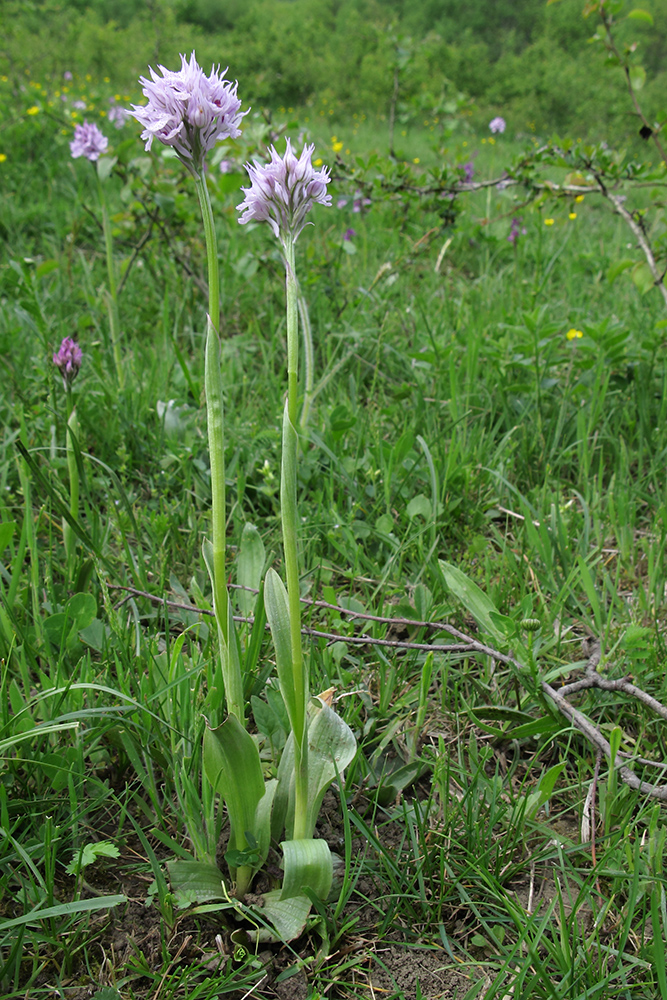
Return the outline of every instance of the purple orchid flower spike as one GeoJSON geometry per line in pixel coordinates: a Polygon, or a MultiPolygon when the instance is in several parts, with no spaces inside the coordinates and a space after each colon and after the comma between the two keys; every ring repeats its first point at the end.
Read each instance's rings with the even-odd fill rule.
{"type": "Polygon", "coordinates": [[[327,166],[316,172],[311,162],[314,145],[305,145],[298,160],[292,149],[291,142],[287,139],[284,157],[279,156],[274,147],[270,147],[271,161],[265,165],[255,161],[254,165],[246,164],[246,169],[251,181],[251,187],[244,189],[246,199],[237,207],[243,214],[239,220],[242,225],[252,221],[268,221],[275,235],[284,243],[289,240],[293,243],[306,225],[306,216],[316,203],[331,207],[332,197],[327,192],[330,176],[327,166]]]}
{"type": "Polygon", "coordinates": [[[84,121],[82,125],[76,125],[74,133],[74,138],[70,145],[71,154],[73,158],[85,157],[92,162],[98,160],[99,156],[107,150],[108,140],[101,131],[96,124],[84,121]]]}
{"type": "Polygon", "coordinates": [[[80,369],[82,361],[82,350],[78,343],[69,337],[65,337],[62,341],[59,349],[53,356],[53,362],[60,372],[63,379],[63,384],[66,390],[69,388],[76,377],[80,369]]]}
{"type": "Polygon", "coordinates": [[[219,67],[213,67],[208,77],[197,63],[193,50],[189,63],[182,54],[180,71],[171,71],[160,65],[161,77],[150,67],[152,80],[140,77],[148,104],[144,106],[133,105],[129,113],[144,127],[141,136],[149,151],[155,138],[174,149],[183,163],[198,177],[202,173],[207,152],[223,139],[240,136],[240,123],[246,112],[240,112],[241,102],[237,95],[237,84],[225,79],[226,68],[221,74],[219,67]]]}

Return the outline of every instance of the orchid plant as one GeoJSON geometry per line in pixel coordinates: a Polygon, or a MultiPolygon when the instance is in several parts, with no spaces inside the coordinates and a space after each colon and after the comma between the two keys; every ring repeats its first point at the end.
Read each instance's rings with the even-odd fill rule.
{"type": "MultiPolygon", "coordinates": [[[[60,373],[66,396],[67,429],[66,448],[70,495],[70,513],[75,520],[79,515],[79,503],[80,483],[76,452],[80,434],[77,416],[73,398],[72,387],[81,367],[83,357],[82,350],[78,343],[70,337],[64,337],[58,350],[53,356],[53,364],[60,373]]],[[[76,539],[71,524],[64,518],[62,524],[68,582],[73,580],[75,557],[76,539]]]]}
{"type": "Polygon", "coordinates": [[[111,345],[119,387],[123,389],[125,380],[120,343],[120,320],[119,315],[116,271],[113,253],[112,232],[104,186],[104,182],[108,177],[116,160],[104,156],[108,148],[108,140],[96,124],[85,121],[80,125],[75,126],[74,137],[70,145],[71,156],[75,159],[83,157],[96,166],[98,193],[101,209],[107,271],[107,284],[106,295],[111,345]]]}
{"type": "MultiPolygon", "coordinates": [[[[151,80],[141,78],[147,105],[133,107],[131,113],[142,125],[147,151],[155,139],[173,148],[193,177],[201,207],[207,251],[209,300],[205,357],[205,383],[212,490],[211,540],[204,543],[204,560],[211,579],[227,717],[221,725],[204,730],[204,771],[226,805],[230,830],[226,859],[233,880],[228,888],[210,849],[193,861],[173,861],[169,867],[173,887],[183,900],[245,899],[255,875],[267,859],[272,842],[281,841],[284,872],[282,886],[263,895],[261,917],[267,935],[289,940],[301,933],[314,898],[326,899],[332,885],[333,859],[326,842],[312,837],[326,787],[351,761],[357,749],[353,733],[331,707],[331,691],[311,700],[301,640],[297,502],[299,295],[295,269],[295,243],[314,204],[330,205],[328,169],[315,170],[312,163],[313,146],[306,146],[297,158],[288,139],[283,157],[272,146],[269,163],[246,165],[251,184],[240,207],[242,223],[267,221],[281,245],[286,275],[287,344],[287,394],[283,417],[281,483],[281,513],[286,583],[270,568],[265,576],[264,601],[275,649],[278,683],[291,728],[274,778],[265,779],[260,753],[261,734],[248,733],[244,697],[244,671],[226,581],[226,525],[224,400],[218,326],[220,311],[217,243],[205,170],[206,155],[218,141],[239,136],[243,115],[236,88],[217,67],[207,76],[197,64],[194,51],[189,61],[181,55],[181,69],[173,73],[160,65],[161,76],[151,69],[151,80]]],[[[203,841],[191,833],[193,845],[203,841]]]]}

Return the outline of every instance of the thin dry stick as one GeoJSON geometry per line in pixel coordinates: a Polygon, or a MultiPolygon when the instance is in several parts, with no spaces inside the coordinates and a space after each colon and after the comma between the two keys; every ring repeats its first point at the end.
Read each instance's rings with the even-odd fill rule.
{"type": "MultiPolygon", "coordinates": [[[[426,628],[445,632],[460,641],[455,644],[438,645],[372,638],[367,636],[344,636],[303,627],[304,633],[331,641],[351,642],[360,645],[379,645],[391,648],[424,650],[436,653],[450,652],[485,655],[515,668],[521,677],[526,674],[526,667],[514,657],[478,641],[445,622],[430,622],[401,618],[390,618],[353,611],[322,601],[303,600],[308,604],[333,610],[348,618],[374,621],[383,624],[426,628]]],[[[620,691],[642,702],[663,718],[667,719],[667,707],[626,679],[610,680],[601,676],[597,671],[600,660],[600,644],[595,642],[582,679],[570,683],[557,690],[545,681],[540,682],[541,691],[550,699],[561,714],[566,717],[607,760],[611,760],[611,746],[601,732],[587,717],[567,701],[567,696],[584,689],[597,688],[601,690],[620,691]]],[[[650,784],[639,779],[629,767],[623,764],[616,764],[620,778],[632,788],[667,803],[667,785],[650,784]]],[[[118,585],[108,585],[110,589],[123,590],[133,595],[143,597],[156,604],[210,616],[212,611],[181,602],[176,602],[130,587],[118,585]]],[[[629,758],[640,763],[663,768],[667,765],[638,758],[629,758]]],[[[234,620],[251,624],[255,619],[235,616],[234,620]]],[[[628,759],[627,754],[618,755],[628,759]]]]}

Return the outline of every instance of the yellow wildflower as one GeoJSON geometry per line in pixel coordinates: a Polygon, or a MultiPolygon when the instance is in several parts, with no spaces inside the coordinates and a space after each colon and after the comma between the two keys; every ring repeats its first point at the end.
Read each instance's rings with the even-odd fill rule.
{"type": "Polygon", "coordinates": [[[28,109],[27,110],[27,114],[33,116],[38,114],[40,110],[38,106],[33,106],[28,109]]]}
{"type": "Polygon", "coordinates": [[[569,219],[571,220],[575,220],[577,217],[577,213],[573,211],[569,213],[569,219]]]}
{"type": "Polygon", "coordinates": [[[551,226],[554,224],[555,220],[552,218],[545,218],[544,222],[546,226],[551,226]]]}
{"type": "Polygon", "coordinates": [[[575,202],[579,203],[583,202],[585,196],[582,194],[580,194],[575,197],[575,202]]]}
{"type": "Polygon", "coordinates": [[[570,341],[577,339],[583,338],[583,332],[577,329],[571,328],[566,334],[566,338],[570,341]]]}
{"type": "Polygon", "coordinates": [[[0,163],[5,162],[7,159],[7,155],[3,153],[0,153],[0,163]]]}
{"type": "Polygon", "coordinates": [[[420,159],[419,157],[415,157],[413,160],[414,165],[415,164],[419,164],[420,163],[420,159]]]}

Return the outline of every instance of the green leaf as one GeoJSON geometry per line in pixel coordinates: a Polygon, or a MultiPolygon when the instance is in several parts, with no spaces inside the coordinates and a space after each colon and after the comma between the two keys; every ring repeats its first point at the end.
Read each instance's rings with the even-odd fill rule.
{"type": "Polygon", "coordinates": [[[653,18],[651,14],[647,11],[643,9],[633,9],[626,15],[628,19],[634,19],[643,21],[653,26],[653,18]]]}
{"type": "Polygon", "coordinates": [[[273,930],[266,926],[258,930],[255,934],[249,932],[249,937],[260,942],[282,942],[287,943],[297,938],[303,933],[311,907],[311,901],[304,895],[298,895],[285,899],[281,899],[281,890],[277,889],[263,895],[262,900],[263,906],[256,914],[257,919],[271,923],[273,930]]]}
{"type": "Polygon", "coordinates": [[[128,902],[126,895],[112,895],[97,898],[68,902],[41,909],[37,906],[30,912],[19,917],[4,921],[0,921],[0,934],[14,927],[30,924],[40,923],[41,921],[58,917],[77,915],[81,913],[108,909],[128,902]]]}
{"type": "Polygon", "coordinates": [[[82,849],[74,854],[72,860],[66,869],[67,874],[74,876],[82,870],[95,862],[98,858],[103,856],[117,858],[120,854],[119,850],[115,845],[108,841],[100,841],[86,844],[82,849]]]}
{"type": "Polygon", "coordinates": [[[627,269],[634,267],[637,263],[635,259],[630,259],[626,258],[611,264],[606,273],[606,279],[612,284],[618,276],[627,269]]]}
{"type": "Polygon", "coordinates": [[[9,543],[17,527],[17,522],[5,522],[0,525],[0,552],[4,550],[9,543]]]}
{"type": "Polygon", "coordinates": [[[264,596],[266,612],[270,627],[275,649],[276,663],[280,689],[288,714],[292,731],[300,744],[303,738],[305,722],[305,707],[297,696],[293,667],[290,634],[290,622],[288,596],[282,580],[271,567],[266,574],[264,596]]]}
{"type": "Polygon", "coordinates": [[[309,755],[308,760],[308,811],[306,825],[306,831],[313,832],[325,792],[336,776],[336,771],[340,776],[356,755],[356,740],[351,730],[338,714],[320,699],[312,699],[311,705],[318,706],[308,728],[309,755]]]}
{"type": "Polygon", "coordinates": [[[407,504],[407,514],[411,521],[416,516],[422,516],[426,521],[430,519],[432,511],[431,501],[424,494],[418,494],[407,504]]]}
{"type": "Polygon", "coordinates": [[[97,161],[97,171],[100,181],[103,182],[110,176],[117,161],[117,156],[101,156],[97,161]]]}
{"type": "Polygon", "coordinates": [[[494,611],[490,612],[490,618],[503,635],[507,638],[513,638],[517,633],[517,626],[513,619],[494,611]]]}
{"type": "Polygon", "coordinates": [[[640,262],[635,265],[632,271],[632,280],[642,296],[654,287],[655,283],[650,267],[646,262],[640,262]]]}
{"type": "Polygon", "coordinates": [[[178,908],[185,908],[195,903],[201,903],[225,898],[224,877],[218,868],[214,865],[192,860],[175,859],[167,862],[167,866],[172,890],[176,898],[178,908]]]}
{"type": "Polygon", "coordinates": [[[305,839],[303,840],[291,840],[281,843],[284,857],[284,876],[281,894],[281,900],[289,899],[302,894],[304,887],[308,888],[320,899],[326,899],[331,888],[333,877],[333,865],[331,853],[326,841],[319,839],[305,839]]]}
{"type": "Polygon", "coordinates": [[[204,733],[203,761],[206,774],[213,787],[223,798],[227,807],[230,823],[229,849],[245,850],[247,846],[245,831],[250,831],[260,843],[268,839],[255,829],[255,824],[258,804],[266,792],[261,763],[257,745],[234,715],[230,715],[221,726],[213,729],[207,726],[204,733]]]}
{"type": "Polygon", "coordinates": [[[248,590],[238,590],[237,599],[240,614],[247,617],[253,614],[257,596],[252,590],[259,591],[265,560],[265,549],[260,533],[254,525],[247,523],[244,527],[242,534],[238,557],[238,583],[243,587],[251,588],[248,590]]]}
{"type": "Polygon", "coordinates": [[[485,593],[458,568],[440,559],[439,564],[447,586],[475,619],[481,629],[500,641],[505,640],[505,634],[497,626],[491,617],[492,613],[499,614],[498,610],[485,593]]]}
{"type": "Polygon", "coordinates": [[[565,763],[560,763],[549,769],[541,778],[535,791],[529,795],[527,800],[525,814],[527,818],[534,818],[544,804],[550,799],[557,781],[561,773],[565,767],[565,763]]]}
{"type": "Polygon", "coordinates": [[[641,65],[636,65],[629,68],[629,75],[630,83],[633,90],[638,91],[642,89],[646,81],[646,71],[641,65]]]}

